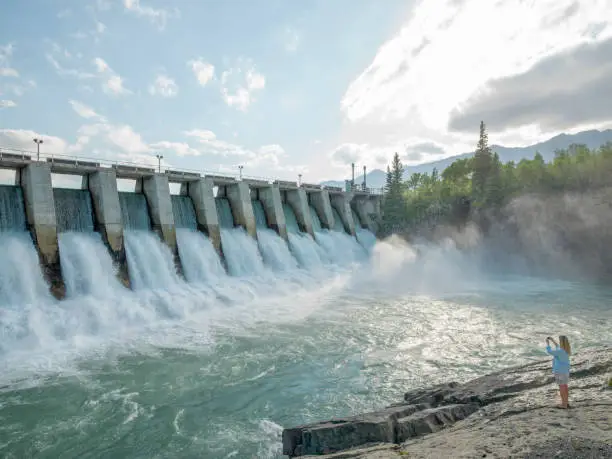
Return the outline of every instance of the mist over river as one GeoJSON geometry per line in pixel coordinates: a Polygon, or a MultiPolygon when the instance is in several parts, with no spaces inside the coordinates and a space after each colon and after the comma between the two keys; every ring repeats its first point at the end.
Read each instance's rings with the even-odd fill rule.
{"type": "Polygon", "coordinates": [[[376,243],[363,231],[357,240],[338,232],[317,232],[317,242],[304,235],[291,235],[289,246],[265,234],[258,247],[240,231],[224,230],[223,241],[235,258],[227,276],[206,239],[199,234],[179,234],[179,250],[186,261],[186,283],[171,272],[170,255],[155,238],[135,232],[126,236],[131,276],[140,280],[134,292],[119,285],[99,239],[81,234],[62,234],[60,243],[69,298],[59,302],[48,296],[42,277],[36,273],[36,252],[24,235],[1,235],[0,250],[7,255],[0,271],[0,456],[7,458],[281,458],[280,434],[283,427],[374,409],[400,400],[407,389],[443,381],[468,379],[507,366],[543,357],[544,337],[567,333],[575,350],[612,343],[612,289],[599,285],[527,276],[505,270],[499,261],[493,270],[477,245],[461,252],[450,239],[435,245],[410,246],[395,239],[376,243]],[[15,275],[15,266],[30,266],[15,275]]]}

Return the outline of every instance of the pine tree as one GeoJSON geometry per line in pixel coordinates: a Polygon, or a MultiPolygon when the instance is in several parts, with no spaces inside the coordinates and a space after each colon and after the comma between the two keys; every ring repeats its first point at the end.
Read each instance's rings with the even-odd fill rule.
{"type": "Polygon", "coordinates": [[[393,176],[392,174],[389,166],[387,166],[386,177],[386,181],[384,189],[385,193],[389,193],[391,191],[393,180],[393,176]]]}
{"type": "Polygon", "coordinates": [[[383,206],[384,219],[386,224],[392,227],[400,223],[404,216],[406,209],[405,200],[403,194],[404,190],[403,175],[403,166],[398,154],[395,152],[391,166],[387,168],[386,188],[383,206]]]}
{"type": "Polygon", "coordinates": [[[394,155],[392,162],[392,177],[393,185],[397,186],[401,188],[403,183],[403,175],[404,169],[399,157],[397,151],[394,155]]]}
{"type": "Polygon", "coordinates": [[[487,181],[491,171],[492,163],[492,157],[491,150],[488,144],[488,137],[485,125],[483,121],[480,122],[480,135],[473,161],[472,194],[476,201],[480,203],[484,202],[486,191],[487,181]]]}

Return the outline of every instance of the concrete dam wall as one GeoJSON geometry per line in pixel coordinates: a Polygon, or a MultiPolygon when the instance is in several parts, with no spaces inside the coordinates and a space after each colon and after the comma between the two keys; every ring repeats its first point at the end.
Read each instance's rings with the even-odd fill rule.
{"type": "Polygon", "coordinates": [[[146,271],[162,267],[166,276],[177,276],[197,279],[211,275],[218,269],[240,273],[244,270],[256,270],[262,260],[271,261],[279,267],[311,263],[314,255],[308,255],[305,245],[318,241],[324,247],[328,233],[341,232],[350,237],[359,239],[359,231],[375,233],[380,196],[362,192],[347,192],[310,185],[298,186],[296,182],[244,180],[221,176],[204,176],[174,172],[156,173],[153,169],[128,167],[70,166],[61,163],[28,161],[3,163],[0,157],[0,167],[16,170],[16,184],[0,186],[0,233],[29,233],[36,249],[43,278],[56,298],[66,296],[64,250],[68,240],[62,235],[75,233],[97,236],[106,247],[117,269],[116,275],[125,287],[155,286],[160,277],[151,277],[146,271]],[[53,188],[53,173],[67,174],[82,177],[80,189],[53,188]],[[209,249],[220,260],[202,271],[194,257],[199,257],[209,249]],[[118,191],[118,179],[128,178],[135,182],[134,191],[118,191]],[[179,184],[178,193],[171,194],[171,184],[179,184]]]}

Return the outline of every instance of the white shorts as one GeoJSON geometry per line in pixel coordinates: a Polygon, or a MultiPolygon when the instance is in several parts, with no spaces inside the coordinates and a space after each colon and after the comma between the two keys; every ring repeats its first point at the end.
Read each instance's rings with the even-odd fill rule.
{"type": "Polygon", "coordinates": [[[567,385],[569,382],[569,374],[563,373],[554,373],[555,382],[560,385],[567,385]]]}

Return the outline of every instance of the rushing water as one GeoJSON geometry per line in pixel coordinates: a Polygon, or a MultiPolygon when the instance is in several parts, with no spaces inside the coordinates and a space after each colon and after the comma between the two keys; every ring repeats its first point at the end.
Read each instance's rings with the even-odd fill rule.
{"type": "Polygon", "coordinates": [[[0,232],[5,231],[26,231],[26,216],[22,189],[18,186],[0,185],[0,232]]]}
{"type": "MultiPolygon", "coordinates": [[[[195,276],[187,283],[176,278],[169,255],[151,233],[126,232],[129,265],[151,273],[135,292],[113,286],[96,298],[89,293],[57,303],[43,294],[24,296],[20,308],[0,305],[0,363],[0,457],[118,457],[280,458],[280,433],[283,427],[377,408],[399,400],[406,389],[448,380],[463,380],[509,365],[527,362],[543,356],[542,343],[547,335],[568,334],[575,350],[612,342],[612,289],[563,281],[492,273],[477,252],[460,253],[452,243],[415,247],[389,242],[378,243],[368,251],[348,235],[335,231],[317,232],[317,241],[328,241],[325,251],[333,264],[278,273],[264,266],[255,241],[239,228],[221,231],[231,276],[195,276]],[[352,247],[353,257],[333,246],[352,247]],[[39,302],[26,302],[35,295],[39,302]]],[[[0,239],[0,248],[15,247],[12,261],[33,267],[25,253],[35,254],[31,245],[18,246],[0,239]]],[[[179,249],[194,251],[200,242],[186,242],[179,235],[179,249]]],[[[95,258],[95,244],[84,243],[82,251],[95,258]]],[[[112,269],[105,261],[96,268],[107,274],[112,269]]],[[[24,285],[22,292],[37,290],[24,285]]]]}
{"type": "Polygon", "coordinates": [[[54,188],[53,191],[55,206],[57,229],[58,232],[69,232],[73,231],[88,232],[93,232],[94,228],[93,209],[89,190],[73,189],[54,188]]]}
{"type": "Polygon", "coordinates": [[[166,288],[178,283],[179,280],[171,251],[166,245],[161,242],[156,233],[144,231],[125,231],[124,235],[126,255],[130,279],[132,288],[138,290],[147,288],[151,289],[166,288]]]}
{"type": "Polygon", "coordinates": [[[184,275],[188,282],[195,283],[211,283],[219,279],[224,277],[226,273],[220,260],[210,240],[203,233],[183,228],[177,228],[176,233],[180,259],[184,275]]]}
{"type": "Polygon", "coordinates": [[[119,198],[123,224],[125,229],[132,230],[148,231],[151,227],[151,223],[146,200],[144,194],[129,192],[119,192],[119,198]]]}
{"type": "Polygon", "coordinates": [[[193,230],[197,230],[197,223],[195,210],[192,199],[188,196],[176,195],[172,195],[171,200],[175,225],[176,228],[187,228],[193,230]]]}
{"type": "Polygon", "coordinates": [[[108,251],[99,233],[93,232],[66,232],[58,235],[61,260],[62,276],[66,286],[66,293],[68,297],[76,297],[80,295],[92,295],[100,297],[104,297],[108,291],[118,289],[120,285],[116,276],[116,270],[108,251]]]}

